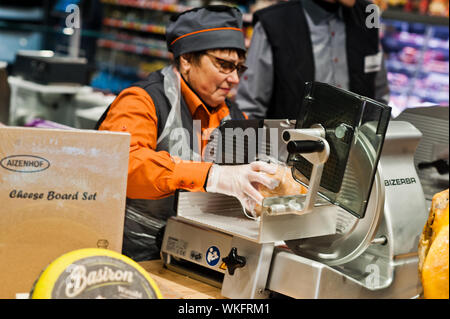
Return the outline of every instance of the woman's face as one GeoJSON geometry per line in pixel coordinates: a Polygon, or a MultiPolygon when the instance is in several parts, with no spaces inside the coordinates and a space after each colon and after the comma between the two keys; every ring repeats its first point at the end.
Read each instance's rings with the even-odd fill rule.
{"type": "Polygon", "coordinates": [[[240,58],[235,50],[208,50],[206,55],[202,55],[198,63],[186,60],[183,56],[180,59],[180,72],[191,87],[205,103],[212,107],[217,107],[223,102],[233,87],[237,86],[239,82],[238,70],[234,70],[227,74],[222,71],[230,71],[225,67],[230,66],[229,61],[235,65],[243,65],[244,60],[240,58]]]}

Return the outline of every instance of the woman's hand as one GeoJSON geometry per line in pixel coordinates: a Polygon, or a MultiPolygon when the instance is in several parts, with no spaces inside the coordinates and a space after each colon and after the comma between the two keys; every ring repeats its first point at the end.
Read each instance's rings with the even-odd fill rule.
{"type": "Polygon", "coordinates": [[[279,180],[268,176],[267,174],[275,174],[277,170],[277,166],[273,164],[257,161],[249,164],[230,166],[231,165],[220,166],[215,164],[210,168],[206,189],[207,192],[216,193],[221,193],[227,195],[236,197],[241,203],[244,208],[253,213],[256,204],[260,204],[264,198],[254,185],[257,183],[261,184],[270,189],[273,189],[279,185],[279,180]]]}

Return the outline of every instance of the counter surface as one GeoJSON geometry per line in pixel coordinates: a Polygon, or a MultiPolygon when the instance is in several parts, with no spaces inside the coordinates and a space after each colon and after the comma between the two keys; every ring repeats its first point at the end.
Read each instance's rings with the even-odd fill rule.
{"type": "Polygon", "coordinates": [[[145,261],[139,262],[139,265],[143,267],[157,284],[164,299],[224,299],[220,292],[220,289],[193,279],[189,277],[164,268],[162,260],[152,260],[150,261],[145,261]]]}

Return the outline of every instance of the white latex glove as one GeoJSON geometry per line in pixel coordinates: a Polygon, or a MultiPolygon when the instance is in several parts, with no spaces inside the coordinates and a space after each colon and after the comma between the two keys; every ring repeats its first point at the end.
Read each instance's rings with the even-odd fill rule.
{"type": "Polygon", "coordinates": [[[277,170],[277,166],[273,164],[270,164],[260,161],[259,161],[244,165],[226,166],[221,166],[214,164],[210,169],[206,189],[207,192],[216,193],[221,193],[227,195],[236,197],[241,202],[242,206],[255,216],[254,208],[257,203],[261,204],[264,198],[256,188],[251,183],[259,183],[270,189],[273,189],[278,186],[280,181],[265,175],[268,174],[275,174],[277,170]]]}

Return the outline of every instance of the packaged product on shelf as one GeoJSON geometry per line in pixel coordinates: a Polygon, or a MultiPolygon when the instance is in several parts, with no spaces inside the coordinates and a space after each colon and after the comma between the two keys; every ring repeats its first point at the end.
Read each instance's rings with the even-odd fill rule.
{"type": "Polygon", "coordinates": [[[428,8],[429,12],[431,15],[440,16],[449,16],[449,1],[447,0],[432,0],[428,8]]]}

